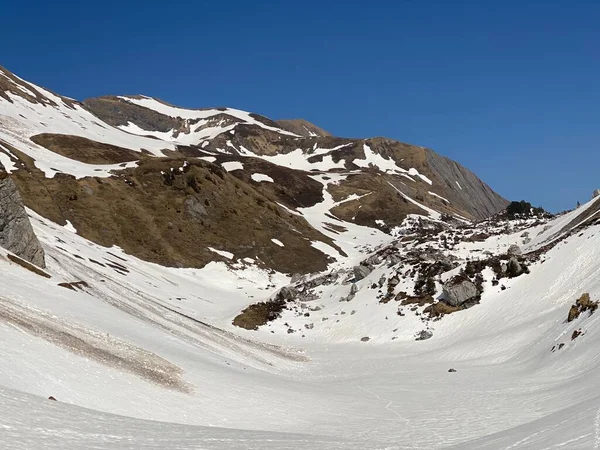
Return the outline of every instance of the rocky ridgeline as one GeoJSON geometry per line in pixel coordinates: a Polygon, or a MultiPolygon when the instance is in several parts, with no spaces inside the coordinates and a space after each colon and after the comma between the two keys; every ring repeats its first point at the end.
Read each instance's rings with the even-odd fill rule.
{"type": "Polygon", "coordinates": [[[483,242],[495,236],[524,232],[519,235],[521,244],[527,244],[531,239],[526,229],[547,222],[548,216],[520,217],[507,217],[502,215],[474,224],[462,222],[446,217],[441,222],[414,216],[407,219],[401,227],[394,230],[397,240],[378,249],[356,266],[316,276],[294,276],[290,285],[281,289],[269,301],[248,307],[234,320],[234,324],[249,329],[255,329],[272,321],[281,320],[286,310],[298,319],[288,320],[290,314],[285,313],[287,333],[308,333],[333,317],[323,309],[329,308],[324,300],[325,295],[334,292],[336,302],[349,303],[349,311],[341,311],[338,315],[353,314],[365,305],[362,300],[370,301],[369,308],[377,308],[379,304],[396,303],[398,316],[417,315],[425,328],[415,334],[415,340],[427,340],[433,335],[430,325],[445,316],[477,305],[486,286],[497,286],[504,291],[503,280],[529,273],[529,265],[540,258],[540,254],[524,255],[519,245],[512,245],[495,254],[474,243],[483,242]],[[465,252],[465,245],[471,245],[473,249],[465,252]],[[354,305],[358,296],[361,301],[354,305]]]}
{"type": "Polygon", "coordinates": [[[0,164],[0,246],[8,250],[23,259],[34,264],[39,267],[45,267],[44,252],[34,232],[20,196],[15,184],[0,164]]]}

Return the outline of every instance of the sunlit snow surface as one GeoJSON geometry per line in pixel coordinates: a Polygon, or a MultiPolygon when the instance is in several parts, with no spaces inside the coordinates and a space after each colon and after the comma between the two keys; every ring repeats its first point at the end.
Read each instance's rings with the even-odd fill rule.
{"type": "MultiPolygon", "coordinates": [[[[163,268],[88,242],[66,228],[51,223],[32,213],[32,222],[45,247],[51,280],[43,278],[1,258],[0,371],[0,438],[3,448],[293,448],[478,449],[532,449],[555,448],[588,449],[597,447],[598,410],[600,322],[598,313],[565,324],[569,305],[586,290],[596,299],[600,295],[599,226],[593,226],[555,246],[543,264],[532,265],[531,274],[508,281],[506,291],[487,285],[480,305],[435,322],[434,337],[421,343],[408,338],[388,341],[389,329],[400,324],[411,330],[416,326],[409,318],[389,317],[389,328],[374,309],[361,308],[363,289],[350,306],[358,311],[343,322],[310,338],[273,335],[266,329],[255,332],[234,328],[229,321],[249,302],[264,299],[290,279],[282,275],[270,274],[240,262],[237,270],[215,262],[201,270],[163,268]],[[80,352],[24,327],[24,322],[74,335],[97,348],[123,356],[123,366],[108,365],[92,353],[80,352]],[[166,386],[135,371],[132,363],[150,370],[161,366],[179,374],[178,386],[166,386]],[[87,294],[56,286],[60,281],[87,281],[87,294]],[[570,334],[581,327],[587,334],[571,342],[570,334]],[[549,351],[559,341],[566,343],[562,351],[549,351]],[[120,264],[129,271],[111,269],[108,263],[120,264]],[[361,328],[372,340],[360,343],[361,328]]],[[[545,244],[573,217],[573,213],[529,231],[534,238],[524,250],[545,244]]],[[[517,235],[501,235],[481,243],[462,243],[458,253],[506,246],[519,241],[517,235]]],[[[375,271],[365,284],[379,276],[375,271]]]]}
{"type": "MultiPolygon", "coordinates": [[[[600,298],[600,226],[593,226],[565,239],[549,252],[544,262],[531,265],[531,274],[503,282],[507,290],[486,282],[481,304],[432,323],[434,336],[419,343],[413,337],[424,325],[414,314],[400,317],[395,304],[379,305],[369,289],[387,269],[381,266],[355,285],[359,289],[351,303],[338,301],[350,291],[351,283],[323,286],[318,303],[325,308],[311,312],[310,320],[322,321],[312,332],[287,334],[284,322],[300,330],[308,319],[284,311],[282,319],[253,332],[234,327],[231,320],[249,304],[266,300],[291,277],[257,268],[255,259],[235,260],[233,254],[211,247],[218,260],[200,270],[166,268],[136,259],[115,248],[104,248],[79,237],[73,224],[55,225],[30,211],[35,231],[46,249],[48,280],[9,261],[3,249],[0,255],[0,448],[19,449],[57,448],[264,449],[600,449],[600,325],[598,313],[565,323],[569,307],[584,291],[600,298]],[[57,283],[86,281],[87,286],[70,290],[57,283]],[[586,332],[574,341],[570,337],[577,328],[586,332]],[[550,352],[559,343],[566,344],[560,351],[550,352]]],[[[12,103],[0,99],[0,162],[10,171],[17,169],[8,144],[27,154],[49,178],[61,172],[77,176],[107,176],[120,165],[103,166],[80,163],[48,151],[28,140],[31,136],[46,132],[70,134],[159,156],[164,149],[175,149],[173,134],[149,138],[132,124],[120,129],[106,125],[79,106],[72,107],[50,92],[35,88],[59,106],[33,104],[9,93],[12,103]]],[[[346,178],[343,161],[333,162],[332,150],[314,147],[311,154],[299,151],[262,158],[283,166],[307,170],[340,169],[341,173],[311,174],[323,187],[323,202],[293,211],[334,241],[335,247],[316,240],[310,244],[335,259],[329,269],[351,268],[379,246],[391,242],[390,235],[325,215],[335,206],[359,198],[355,195],[336,202],[326,188],[346,178]],[[312,163],[307,160],[316,154],[324,157],[312,163]]],[[[486,251],[501,252],[517,242],[527,252],[556,241],[573,218],[591,207],[591,202],[573,212],[529,230],[531,240],[524,245],[521,233],[493,236],[483,242],[462,242],[454,252],[463,259],[486,251]]],[[[235,124],[204,122],[217,112],[271,130],[274,128],[239,110],[181,110],[144,97],[137,104],[209,126],[196,133],[180,134],[176,142],[198,142],[224,132],[235,133],[235,124]]],[[[364,146],[365,159],[354,159],[354,164],[400,175],[405,182],[433,183],[414,168],[404,168],[364,146]]],[[[435,210],[404,196],[433,220],[440,218],[435,210]]],[[[223,163],[225,170],[239,170],[243,162],[223,163]]],[[[267,175],[254,173],[255,182],[268,182],[267,175]]],[[[286,246],[273,235],[273,247],[286,246]]],[[[239,155],[254,156],[247,149],[239,148],[239,155]]]]}

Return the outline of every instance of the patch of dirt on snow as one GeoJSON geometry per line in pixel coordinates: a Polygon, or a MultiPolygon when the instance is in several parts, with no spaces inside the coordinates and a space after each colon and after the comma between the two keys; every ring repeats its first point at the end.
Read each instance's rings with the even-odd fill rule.
{"type": "Polygon", "coordinates": [[[153,353],[112,337],[76,326],[72,324],[61,323],[36,311],[11,304],[4,299],[0,299],[0,319],[4,322],[15,326],[32,335],[40,338],[80,356],[86,357],[113,368],[129,372],[139,377],[168,389],[186,393],[193,394],[193,387],[188,383],[182,380],[183,370],[179,367],[153,353]]]}
{"type": "Polygon", "coordinates": [[[33,142],[55,153],[80,162],[91,164],[114,164],[138,160],[143,155],[139,152],[108,144],[97,142],[86,138],[68,135],[44,133],[30,137],[33,142]]]}

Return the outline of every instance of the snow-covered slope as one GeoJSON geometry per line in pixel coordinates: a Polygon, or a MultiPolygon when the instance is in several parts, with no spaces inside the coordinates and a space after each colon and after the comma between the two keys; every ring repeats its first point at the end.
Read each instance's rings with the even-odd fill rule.
{"type": "MultiPolygon", "coordinates": [[[[530,273],[504,282],[505,291],[487,282],[480,304],[432,322],[433,338],[416,342],[412,332],[424,326],[414,312],[398,317],[393,303],[377,304],[375,293],[363,286],[350,302],[327,304],[326,295],[314,301],[328,315],[327,328],[315,325],[314,333],[279,333],[277,323],[256,333],[232,327],[231,318],[252,299],[263,300],[290,278],[239,265],[237,269],[217,262],[199,270],[165,268],[135,259],[117,248],[105,249],[76,235],[70,227],[60,227],[32,213],[33,224],[48,256],[48,279],[0,258],[1,354],[4,362],[0,375],[3,440],[8,448],[35,448],[40,439],[48,439],[48,447],[149,448],[451,448],[594,448],[596,441],[595,419],[600,403],[596,373],[600,362],[596,349],[600,338],[599,316],[584,314],[571,323],[565,323],[570,305],[585,291],[597,300],[600,295],[600,266],[595,258],[600,245],[600,226],[592,224],[563,239],[530,268],[530,273]],[[57,283],[86,281],[70,290],[57,283]],[[581,329],[584,334],[571,341],[572,332],[581,329]],[[337,316],[336,304],[348,312],[337,316]],[[369,342],[359,340],[367,332],[369,342]]],[[[519,243],[525,251],[536,249],[562,223],[586,211],[579,210],[548,223],[517,222],[513,233],[491,236],[487,241],[459,243],[454,251],[460,256],[519,243]],[[524,233],[541,238],[523,245],[524,233]]],[[[296,328],[296,316],[282,317],[296,328]]],[[[375,281],[383,267],[369,275],[375,281]]]]}

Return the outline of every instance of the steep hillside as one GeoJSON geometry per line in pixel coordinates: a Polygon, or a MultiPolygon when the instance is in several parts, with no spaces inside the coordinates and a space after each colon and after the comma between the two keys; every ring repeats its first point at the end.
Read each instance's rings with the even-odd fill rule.
{"type": "Polygon", "coordinates": [[[183,109],[144,96],[99,98],[80,102],[62,97],[0,69],[0,163],[7,170],[0,172],[0,398],[0,440],[3,448],[46,448],[385,449],[591,449],[600,443],[598,381],[600,332],[600,197],[555,218],[527,206],[517,215],[503,211],[508,203],[464,167],[427,149],[383,138],[349,139],[334,137],[303,121],[278,121],[231,108],[183,109]]]}
{"type": "Polygon", "coordinates": [[[322,137],[331,136],[331,134],[319,127],[305,120],[301,119],[293,119],[291,120],[277,120],[276,123],[284,129],[300,136],[307,137],[320,136],[322,137]]]}
{"type": "Polygon", "coordinates": [[[137,259],[116,248],[101,247],[78,236],[70,226],[62,227],[31,212],[33,226],[47,254],[49,279],[31,271],[0,255],[0,327],[2,367],[0,396],[8,413],[0,419],[8,449],[43,440],[47,448],[116,447],[242,448],[393,449],[560,448],[587,449],[595,446],[594,420],[599,404],[597,346],[600,336],[594,302],[600,299],[597,255],[599,244],[598,200],[558,218],[494,219],[478,225],[445,225],[413,216],[399,232],[400,241],[362,253],[368,273],[342,267],[310,286],[313,276],[293,282],[306,298],[288,298],[302,314],[291,308],[256,332],[232,326],[232,318],[252,300],[267,300],[275,290],[290,284],[290,277],[244,265],[212,262],[202,269],[166,268],[137,259]],[[478,301],[435,320],[425,312],[429,300],[412,295],[420,272],[445,259],[454,268],[433,277],[436,284],[474,263],[510,253],[529,271],[498,279],[491,266],[483,269],[483,290],[478,301]],[[349,299],[356,273],[364,276],[349,299]],[[408,294],[396,300],[398,286],[408,294]],[[571,321],[573,306],[580,313],[571,321]]]}
{"type": "Polygon", "coordinates": [[[382,138],[355,140],[333,137],[304,121],[273,121],[262,116],[230,108],[185,110],[145,96],[107,97],[76,102],[24,81],[0,68],[0,161],[14,178],[28,207],[60,224],[72,223],[81,235],[103,245],[117,245],[134,255],[163,265],[201,267],[218,255],[211,248],[231,256],[231,261],[247,259],[258,265],[290,273],[312,273],[355,254],[353,239],[359,234],[373,245],[390,241],[389,231],[402,224],[409,214],[422,214],[438,219],[443,213],[461,219],[481,219],[503,208],[507,203],[468,170],[430,150],[382,138]]]}

